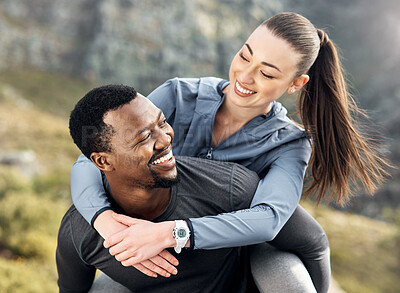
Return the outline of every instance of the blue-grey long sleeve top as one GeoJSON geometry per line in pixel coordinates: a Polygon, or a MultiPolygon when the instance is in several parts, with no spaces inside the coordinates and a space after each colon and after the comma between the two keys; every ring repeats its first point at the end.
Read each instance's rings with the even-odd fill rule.
{"type": "MultiPolygon", "coordinates": [[[[311,146],[304,130],[288,118],[286,109],[278,102],[273,102],[272,109],[268,114],[256,116],[243,127],[213,148],[211,142],[215,116],[224,99],[223,89],[228,85],[228,81],[212,77],[203,78],[177,78],[169,80],[152,92],[148,97],[164,114],[175,133],[173,148],[174,155],[201,157],[214,160],[236,162],[256,172],[261,179],[249,209],[212,216],[190,219],[192,224],[195,249],[213,249],[254,244],[272,240],[280,230],[295,210],[301,196],[305,171],[311,154],[311,146]]],[[[93,223],[98,214],[110,207],[103,186],[100,171],[83,154],[73,165],[71,173],[71,191],[74,204],[87,221],[93,223]]]]}

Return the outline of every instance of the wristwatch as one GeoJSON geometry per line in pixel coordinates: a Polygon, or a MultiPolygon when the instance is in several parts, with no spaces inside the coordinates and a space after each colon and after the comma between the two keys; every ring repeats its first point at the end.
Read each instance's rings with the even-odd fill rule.
{"type": "Polygon", "coordinates": [[[187,242],[190,237],[190,231],[185,221],[183,220],[175,220],[175,227],[173,230],[173,236],[176,241],[176,246],[174,249],[176,253],[180,253],[182,248],[186,245],[187,242]]]}

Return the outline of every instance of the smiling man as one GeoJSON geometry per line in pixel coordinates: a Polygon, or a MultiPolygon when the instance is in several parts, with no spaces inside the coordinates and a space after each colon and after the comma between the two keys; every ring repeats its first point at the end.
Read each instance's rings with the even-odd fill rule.
{"type": "Polygon", "coordinates": [[[132,217],[149,220],[170,227],[169,247],[174,247],[177,253],[169,249],[179,261],[179,273],[168,278],[153,278],[145,275],[132,267],[124,267],[109,252],[103,245],[103,238],[90,226],[73,206],[67,212],[62,221],[59,231],[57,253],[58,284],[61,292],[87,292],[92,285],[97,268],[116,281],[135,292],[248,292],[249,268],[245,248],[227,248],[215,250],[192,250],[183,248],[188,241],[187,223],[181,219],[222,213],[249,207],[259,179],[256,173],[236,164],[185,157],[174,157],[172,151],[173,130],[164,118],[163,113],[148,100],[130,87],[121,85],[109,85],[93,89],[78,102],[70,116],[70,130],[72,138],[85,156],[91,159],[95,166],[103,172],[104,185],[109,192],[108,196],[114,210],[132,217]]]}

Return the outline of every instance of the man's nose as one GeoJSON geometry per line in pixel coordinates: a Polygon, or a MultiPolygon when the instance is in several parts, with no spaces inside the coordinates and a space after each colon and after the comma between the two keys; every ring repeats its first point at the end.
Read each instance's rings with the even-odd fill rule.
{"type": "Polygon", "coordinates": [[[172,137],[170,133],[162,131],[161,130],[157,138],[155,145],[155,149],[162,149],[167,147],[170,145],[172,141],[172,137]]]}

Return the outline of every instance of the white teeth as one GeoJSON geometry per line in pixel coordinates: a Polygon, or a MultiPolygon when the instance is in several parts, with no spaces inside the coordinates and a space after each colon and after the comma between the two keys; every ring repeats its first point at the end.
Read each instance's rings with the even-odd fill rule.
{"type": "Polygon", "coordinates": [[[166,161],[167,161],[172,158],[173,154],[174,153],[170,152],[168,154],[160,158],[155,161],[152,162],[153,166],[154,165],[165,162],[166,161]]]}
{"type": "Polygon", "coordinates": [[[237,81],[235,84],[237,90],[242,93],[245,94],[253,94],[256,92],[248,90],[247,90],[241,87],[238,83],[237,81]]]}

